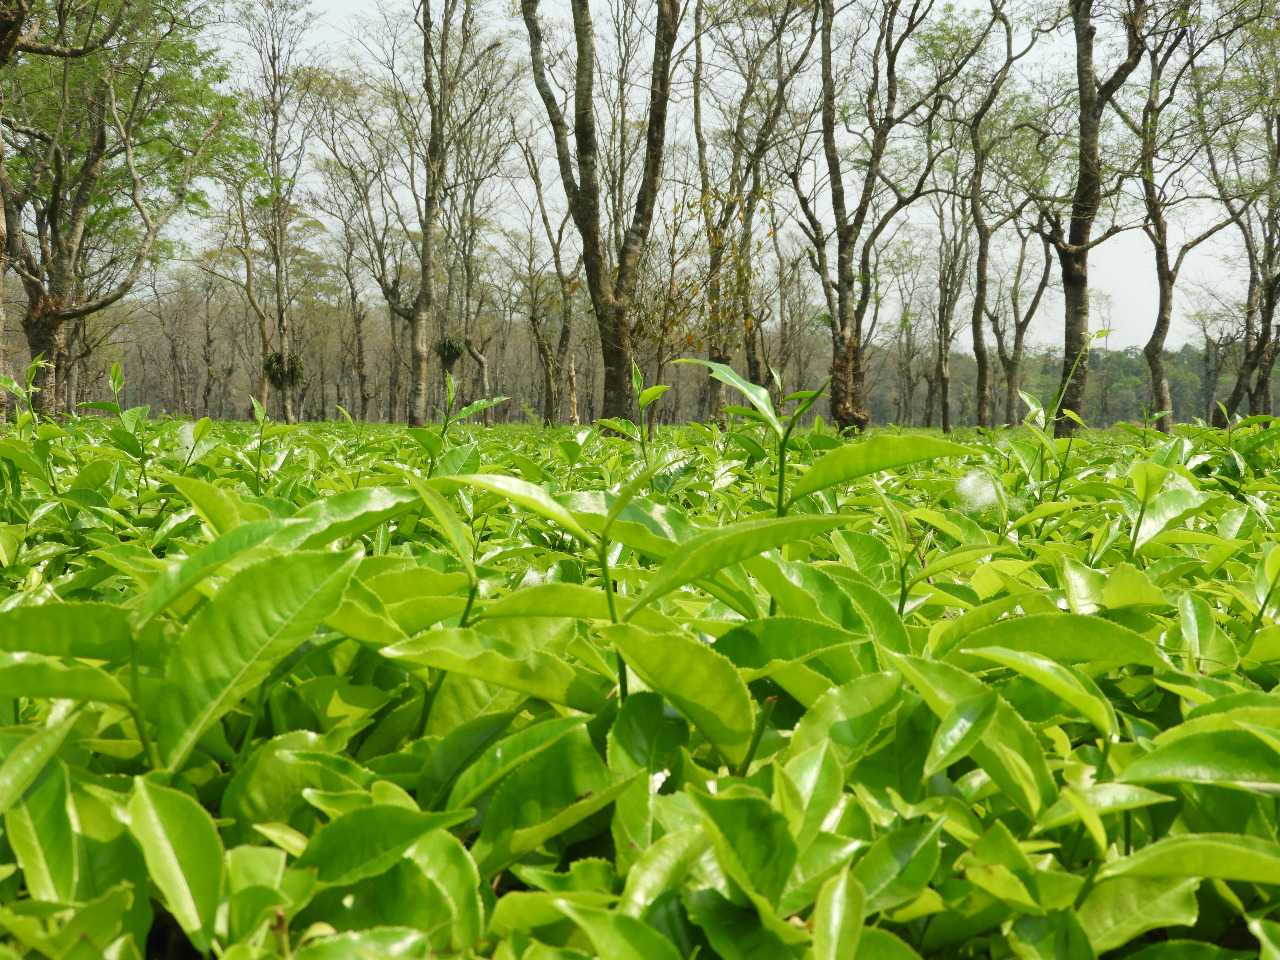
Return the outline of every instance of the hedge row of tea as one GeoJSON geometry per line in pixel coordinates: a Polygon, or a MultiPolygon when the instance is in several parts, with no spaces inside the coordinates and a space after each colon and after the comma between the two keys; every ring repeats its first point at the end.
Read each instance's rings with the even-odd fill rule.
{"type": "Polygon", "coordinates": [[[674,960],[678,958],[1183,958],[1280,957],[1280,695],[1280,558],[1276,529],[1278,428],[1248,420],[1225,432],[1183,427],[1173,438],[1135,429],[1054,443],[1038,425],[961,442],[884,432],[846,442],[823,429],[792,431],[803,393],[779,411],[751,390],[728,431],[693,426],[647,439],[632,430],[482,430],[456,422],[429,429],[150,422],[142,409],[53,424],[25,415],[0,438],[0,957],[427,958],[674,960]]]}

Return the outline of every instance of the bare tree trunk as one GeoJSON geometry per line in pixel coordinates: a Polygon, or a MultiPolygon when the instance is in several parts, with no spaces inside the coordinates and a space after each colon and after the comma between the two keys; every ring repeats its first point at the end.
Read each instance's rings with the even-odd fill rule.
{"type": "Polygon", "coordinates": [[[940,426],[944,433],[950,433],[952,429],[950,409],[950,385],[951,379],[949,354],[950,350],[949,343],[939,343],[936,371],[940,426]]]}
{"type": "Polygon", "coordinates": [[[211,292],[207,286],[203,314],[203,328],[202,359],[205,372],[202,386],[201,399],[201,410],[203,416],[211,416],[211,399],[214,376],[214,342],[211,313],[209,300],[211,292]]]}
{"type": "Polygon", "coordinates": [[[865,408],[863,391],[865,387],[863,346],[856,338],[843,336],[838,330],[833,336],[833,357],[831,386],[830,390],[833,416],[842,428],[864,429],[871,418],[865,408]]]}
{"type": "Polygon", "coordinates": [[[580,424],[579,416],[577,416],[577,358],[571,354],[568,360],[568,421],[572,427],[580,424]]]}
{"type": "MultiPolygon", "coordinates": [[[[1070,410],[1081,416],[1084,411],[1088,368],[1089,326],[1088,282],[1087,275],[1088,261],[1087,250],[1058,247],[1058,253],[1064,293],[1064,349],[1062,377],[1057,395],[1057,411],[1070,410]]],[[[1074,434],[1075,422],[1059,415],[1055,429],[1055,435],[1064,436],[1074,434]]]]}
{"type": "MultiPolygon", "coordinates": [[[[7,310],[4,292],[7,270],[3,257],[0,257],[0,377],[7,376],[13,377],[9,367],[7,310]]],[[[7,391],[0,389],[0,424],[8,423],[9,415],[10,398],[7,391]]],[[[3,249],[3,242],[0,240],[0,249],[3,249]]],[[[0,218],[0,231],[2,228],[2,218],[0,218]]]]}
{"type": "Polygon", "coordinates": [[[989,253],[991,234],[984,220],[975,219],[977,242],[975,264],[973,302],[970,320],[972,343],[976,367],[976,420],[979,427],[991,427],[991,392],[990,357],[984,331],[984,322],[988,289],[989,253]]]}
{"type": "Polygon", "coordinates": [[[428,387],[430,367],[430,313],[425,309],[414,307],[410,323],[410,378],[409,423],[414,426],[423,426],[427,423],[428,400],[428,387]]]}
{"type": "MultiPolygon", "coordinates": [[[[1262,305],[1262,282],[1260,273],[1255,264],[1251,262],[1244,314],[1243,356],[1232,389],[1224,403],[1227,417],[1234,415],[1246,396],[1254,373],[1261,358],[1261,353],[1258,347],[1258,319],[1262,305]]],[[[1228,425],[1222,411],[1215,406],[1211,421],[1220,428],[1228,425]]]]}
{"type": "MultiPolygon", "coordinates": [[[[469,337],[465,342],[465,346],[470,356],[477,366],[479,377],[481,393],[481,398],[488,398],[492,392],[490,380],[490,369],[486,352],[489,340],[485,340],[478,348],[469,337]]],[[[482,413],[482,422],[485,427],[492,427],[492,408],[486,408],[482,413]]]]}
{"type": "Polygon", "coordinates": [[[32,360],[40,358],[44,361],[35,374],[33,385],[36,391],[33,401],[34,408],[42,414],[55,415],[63,413],[62,398],[66,373],[67,351],[66,330],[56,318],[29,310],[23,321],[23,327],[32,360]]]}
{"type": "Polygon", "coordinates": [[[365,332],[365,308],[358,304],[353,315],[355,350],[355,370],[358,392],[358,406],[360,421],[369,420],[369,410],[372,397],[367,370],[365,332]]]}
{"type": "MultiPolygon", "coordinates": [[[[276,330],[281,361],[285,370],[290,368],[290,358],[292,353],[291,332],[287,304],[289,295],[287,290],[286,267],[284,261],[285,251],[281,250],[274,266],[273,277],[276,301],[276,330]]],[[[294,393],[297,386],[287,380],[279,391],[285,422],[291,424],[296,422],[295,400],[294,393]]],[[[283,245],[283,238],[276,241],[283,245]]]]}
{"type": "Polygon", "coordinates": [[[529,39],[534,82],[551,124],[562,183],[568,198],[570,211],[582,241],[583,266],[600,337],[604,378],[603,417],[631,418],[633,404],[629,377],[633,356],[632,332],[628,314],[638,278],[639,262],[649,236],[661,179],[671,87],[672,59],[682,8],[673,0],[658,0],[641,177],[631,220],[622,234],[611,262],[606,254],[598,170],[599,152],[593,95],[596,65],[594,29],[588,0],[571,0],[575,42],[573,131],[576,150],[569,149],[569,127],[547,74],[543,35],[538,16],[538,0],[521,0],[521,10],[529,39]]]}
{"type": "Polygon", "coordinates": [[[388,383],[385,418],[387,423],[395,423],[398,419],[399,393],[400,389],[400,369],[401,357],[399,341],[399,331],[402,321],[394,309],[388,304],[389,340],[388,383]]]}
{"type": "Polygon", "coordinates": [[[560,401],[558,384],[551,364],[544,359],[542,363],[543,371],[543,421],[547,426],[557,422],[559,411],[560,401]]]}
{"type": "Polygon", "coordinates": [[[1272,411],[1272,374],[1277,355],[1277,333],[1275,319],[1277,308],[1277,280],[1264,285],[1261,309],[1257,368],[1254,375],[1254,381],[1249,393],[1251,415],[1270,415],[1272,411]]]}
{"type": "Polygon", "coordinates": [[[1014,62],[1031,50],[1029,45],[1020,54],[1014,52],[1012,23],[1002,11],[997,14],[1004,33],[1004,62],[993,78],[988,91],[968,124],[973,167],[969,181],[968,203],[976,240],[973,299],[970,320],[972,345],[976,367],[976,422],[981,429],[992,425],[991,362],[984,331],[988,295],[990,248],[993,230],[986,218],[984,179],[990,146],[983,138],[983,122],[996,103],[1014,62]]]}
{"type": "Polygon", "coordinates": [[[1170,386],[1163,359],[1165,343],[1171,325],[1174,290],[1174,277],[1169,265],[1167,249],[1159,245],[1156,250],[1158,293],[1158,301],[1156,319],[1151,336],[1142,349],[1150,374],[1152,413],[1158,413],[1156,428],[1165,433],[1170,433],[1172,426],[1172,400],[1170,386]]]}
{"type": "MultiPolygon", "coordinates": [[[[1093,19],[1093,0],[1069,0],[1075,43],[1076,89],[1079,104],[1076,173],[1069,228],[1065,237],[1056,236],[1064,293],[1064,353],[1062,378],[1058,393],[1061,410],[1071,410],[1080,415],[1084,409],[1088,371],[1089,316],[1088,291],[1088,256],[1094,241],[1092,234],[1102,197],[1100,134],[1102,117],[1121,87],[1139,64],[1143,48],[1140,33],[1148,0],[1133,0],[1124,18],[1128,54],[1107,79],[1100,81],[1095,70],[1094,51],[1097,27],[1093,19]]],[[[1069,436],[1077,430],[1075,420],[1059,415],[1055,424],[1055,436],[1069,436]]]]}
{"type": "Polygon", "coordinates": [[[1005,423],[1009,426],[1016,426],[1018,422],[1018,406],[1021,375],[1021,344],[1018,343],[1013,354],[1005,365],[1006,388],[1005,393],[1004,415],[1005,423]]]}

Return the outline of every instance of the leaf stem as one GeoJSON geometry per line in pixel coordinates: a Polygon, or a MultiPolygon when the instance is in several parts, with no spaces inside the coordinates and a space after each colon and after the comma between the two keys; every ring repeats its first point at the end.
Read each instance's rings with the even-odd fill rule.
{"type": "Polygon", "coordinates": [[[742,762],[734,774],[739,777],[746,777],[778,700],[777,696],[768,696],[765,701],[762,709],[759,714],[747,752],[742,762]]]}
{"type": "Polygon", "coordinates": [[[159,770],[160,764],[158,752],[148,732],[140,709],[142,705],[141,690],[137,659],[137,643],[136,636],[131,630],[130,641],[130,691],[132,702],[129,706],[129,711],[134,721],[144,753],[151,768],[159,770]]]}
{"type": "Polygon", "coordinates": [[[432,709],[446,674],[445,670],[437,669],[429,685],[425,683],[423,684],[424,698],[419,723],[417,739],[421,739],[425,736],[432,709]]]}
{"type": "Polygon", "coordinates": [[[1267,607],[1270,603],[1278,585],[1280,585],[1280,577],[1270,584],[1268,591],[1259,607],[1258,611],[1252,620],[1244,641],[1242,648],[1246,652],[1250,649],[1254,636],[1260,627],[1267,607]]]}
{"type": "MultiPolygon", "coordinates": [[[[611,622],[615,624],[619,623],[607,552],[610,541],[602,537],[597,547],[597,559],[603,584],[611,622]]],[[[615,649],[616,664],[618,681],[619,701],[624,703],[628,695],[628,686],[626,664],[621,652],[615,649]]]]}
{"type": "Polygon", "coordinates": [[[478,584],[474,581],[472,581],[465,606],[460,618],[459,626],[464,628],[468,626],[469,620],[478,591],[478,584]]]}

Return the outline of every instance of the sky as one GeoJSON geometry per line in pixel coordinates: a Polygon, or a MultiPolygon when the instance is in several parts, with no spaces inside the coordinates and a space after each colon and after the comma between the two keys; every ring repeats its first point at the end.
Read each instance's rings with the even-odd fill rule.
{"type": "MultiPolygon", "coordinates": [[[[1106,343],[1111,349],[1142,345],[1150,334],[1157,303],[1153,261],[1150,244],[1140,230],[1135,229],[1109,239],[1093,251],[1090,258],[1090,284],[1095,297],[1093,320],[1094,329],[1109,328],[1112,332],[1106,343]]],[[[1206,285],[1227,286],[1224,295],[1234,296],[1242,281],[1229,264],[1234,252],[1232,230],[1224,230],[1189,255],[1179,282],[1179,300],[1168,344],[1173,347],[1196,337],[1188,316],[1197,301],[1197,289],[1206,285]]],[[[320,16],[320,34],[335,44],[349,43],[355,22],[376,12],[377,0],[313,0],[313,7],[320,16]]],[[[1060,297],[1046,302],[1031,332],[1035,343],[1052,344],[1060,339],[1062,318],[1060,297]]]]}

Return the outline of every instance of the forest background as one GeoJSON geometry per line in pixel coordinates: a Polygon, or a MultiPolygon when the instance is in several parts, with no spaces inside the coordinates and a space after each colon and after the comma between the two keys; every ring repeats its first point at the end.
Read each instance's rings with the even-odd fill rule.
{"type": "Polygon", "coordinates": [[[63,411],[108,395],[111,364],[127,368],[126,401],[176,415],[247,417],[253,395],[282,420],[334,418],[339,406],[358,419],[421,423],[439,408],[448,371],[467,397],[509,396],[485,417],[569,422],[632,415],[631,366],[673,389],[651,415],[672,421],[716,417],[725,397],[701,369],[673,365],[683,355],[725,362],[779,394],[831,380],[830,418],[839,424],[993,425],[1022,417],[1019,390],[1076,411],[1093,425],[1271,412],[1280,272],[1280,67],[1275,3],[1070,0],[1066,3],[791,0],[521,3],[518,10],[485,0],[371,4],[241,0],[222,7],[171,0],[20,0],[2,21],[0,200],[4,200],[2,373],[19,380],[33,355],[42,406],[63,411]]]}

